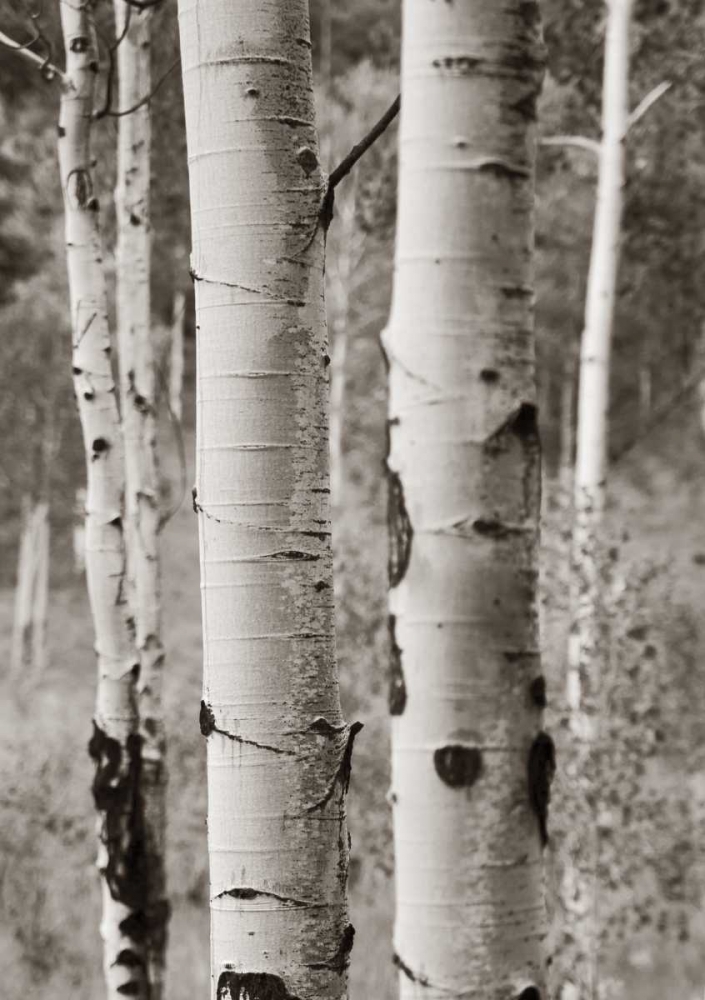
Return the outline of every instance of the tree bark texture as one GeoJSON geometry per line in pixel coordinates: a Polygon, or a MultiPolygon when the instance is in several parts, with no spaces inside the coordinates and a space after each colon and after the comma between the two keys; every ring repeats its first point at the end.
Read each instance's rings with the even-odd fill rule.
{"type": "Polygon", "coordinates": [[[199,522],[204,648],[204,688],[200,719],[208,750],[208,822],[210,865],[212,997],[221,1000],[308,1000],[344,997],[353,933],[346,907],[348,852],[345,805],[356,725],[346,726],[341,715],[335,660],[329,493],[327,349],[323,289],[324,234],[318,220],[326,183],[319,162],[312,95],[308,5],[304,0],[180,0],[180,23],[190,182],[197,327],[197,467],[194,503],[199,522]]]}
{"type": "Polygon", "coordinates": [[[140,669],[127,600],[122,506],[124,486],[123,446],[110,359],[110,341],[98,211],[91,170],[90,131],[98,58],[90,4],[60,6],[66,53],[66,80],[62,89],[58,149],[65,212],[67,257],[73,342],[73,375],[87,459],[86,538],[86,574],[98,656],[97,701],[89,750],[95,764],[93,792],[98,813],[99,854],[97,863],[102,877],[104,961],[108,1000],[123,1000],[124,996],[147,998],[143,939],[145,920],[143,834],[140,796],[141,740],[138,732],[135,681],[140,669]]]}
{"type": "MultiPolygon", "coordinates": [[[[125,520],[129,600],[133,613],[140,666],[137,690],[142,759],[140,777],[144,819],[147,922],[146,946],[150,999],[160,1000],[163,990],[169,907],[166,894],[165,857],[165,804],[166,782],[165,741],[162,698],[164,655],[162,636],[159,537],[160,524],[155,355],[150,308],[150,163],[151,127],[149,103],[118,119],[117,185],[115,195],[117,228],[116,281],[117,333],[125,458],[125,520]]],[[[117,37],[123,36],[117,50],[120,111],[134,108],[151,90],[150,41],[151,11],[132,8],[123,0],[115,0],[115,16],[117,37]]]]}
{"type": "Polygon", "coordinates": [[[597,199],[580,358],[571,589],[571,628],[568,653],[567,698],[572,747],[566,769],[573,807],[564,848],[564,869],[560,891],[560,935],[557,947],[562,972],[561,995],[564,1000],[592,1000],[596,991],[597,907],[596,888],[597,842],[594,757],[599,741],[600,687],[608,647],[603,596],[607,587],[603,527],[607,471],[609,375],[623,202],[624,168],[624,145],[628,122],[629,29],[633,0],[608,0],[603,89],[603,134],[601,142],[597,199]]]}
{"type": "Polygon", "coordinates": [[[470,4],[408,2],[404,3],[399,193],[394,291],[390,321],[384,336],[390,378],[388,482],[389,486],[392,781],[397,888],[394,940],[402,1000],[545,998],[543,866],[548,788],[553,769],[553,744],[541,727],[546,688],[540,670],[536,590],[540,483],[540,451],[537,426],[533,320],[533,233],[536,99],[543,79],[544,52],[536,3],[482,1],[470,4]]]}

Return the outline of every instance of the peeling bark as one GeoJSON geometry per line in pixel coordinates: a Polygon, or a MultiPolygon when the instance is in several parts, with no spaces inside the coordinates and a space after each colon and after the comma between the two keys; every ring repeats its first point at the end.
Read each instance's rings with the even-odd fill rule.
{"type": "Polygon", "coordinates": [[[219,975],[216,991],[216,1000],[299,1000],[299,998],[290,992],[284,980],[280,977],[272,974],[237,972],[227,969],[219,975]]]}
{"type": "Polygon", "coordinates": [[[207,740],[213,999],[276,1000],[317,997],[341,1000],[346,994],[347,949],[352,942],[345,895],[349,850],[344,817],[353,743],[359,725],[346,726],[341,715],[335,660],[329,497],[327,346],[323,297],[323,232],[318,222],[325,189],[315,128],[308,38],[308,4],[303,0],[208,0],[180,0],[180,24],[190,179],[197,324],[197,481],[193,499],[199,522],[204,646],[204,684],[200,723],[207,740]]]}
{"type": "Polygon", "coordinates": [[[402,664],[402,651],[396,640],[396,619],[394,615],[388,615],[388,627],[390,642],[390,669],[389,692],[389,711],[392,716],[403,714],[406,705],[407,697],[402,664]]]}
{"type": "Polygon", "coordinates": [[[118,412],[110,360],[110,341],[98,211],[91,174],[90,134],[97,63],[97,52],[90,5],[61,4],[60,9],[66,52],[66,82],[62,90],[58,150],[65,210],[67,257],[73,340],[72,368],[87,461],[86,530],[85,541],[86,574],[98,656],[98,685],[91,753],[95,764],[94,792],[98,814],[99,847],[98,866],[103,882],[103,915],[101,925],[108,1000],[130,996],[147,999],[146,960],[143,930],[147,918],[137,882],[144,863],[139,795],[134,791],[142,762],[141,738],[138,732],[135,680],[139,670],[129,610],[125,600],[125,549],[121,509],[124,486],[123,454],[118,412]]]}
{"type": "Polygon", "coordinates": [[[535,141],[534,104],[540,87],[544,57],[536,4],[521,3],[408,3],[404,5],[399,198],[393,304],[384,344],[389,366],[389,480],[392,769],[397,877],[395,957],[402,1000],[462,996],[472,1000],[510,1000],[527,988],[544,991],[542,841],[527,778],[529,752],[541,728],[541,690],[530,688],[539,672],[536,594],[540,459],[535,392],[532,267],[535,141]]]}

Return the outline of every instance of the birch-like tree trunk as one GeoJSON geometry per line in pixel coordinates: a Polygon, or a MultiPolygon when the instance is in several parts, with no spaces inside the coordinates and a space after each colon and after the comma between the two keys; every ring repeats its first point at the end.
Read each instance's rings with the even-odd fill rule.
{"type": "Polygon", "coordinates": [[[595,756],[599,741],[600,686],[607,649],[603,596],[607,587],[603,525],[606,492],[610,361],[623,203],[624,145],[628,121],[629,29],[633,0],[609,0],[603,87],[603,134],[601,143],[597,199],[580,358],[571,595],[571,628],[568,655],[567,698],[572,746],[566,768],[572,803],[565,845],[564,870],[560,894],[560,940],[557,948],[563,973],[562,1000],[592,1000],[596,991],[597,907],[597,850],[595,756]]]}
{"type": "Polygon", "coordinates": [[[185,306],[185,296],[183,291],[178,290],[174,296],[173,314],[169,346],[169,406],[172,418],[181,424],[183,413],[184,344],[185,306]]]}
{"type": "Polygon", "coordinates": [[[204,645],[204,690],[200,719],[208,750],[208,823],[210,866],[212,995],[219,1000],[307,1000],[344,998],[353,930],[348,920],[345,891],[348,861],[345,803],[355,731],[341,717],[335,659],[329,495],[327,352],[323,289],[324,234],[318,219],[326,182],[319,163],[312,91],[307,0],[180,0],[180,24],[190,181],[198,359],[196,507],[199,521],[204,645]]]}
{"type": "Polygon", "coordinates": [[[561,492],[561,500],[566,502],[567,507],[572,507],[573,478],[575,443],[575,425],[574,421],[576,374],[576,353],[571,344],[566,350],[563,367],[560,397],[560,434],[559,457],[559,488],[561,492]]]}
{"type": "Polygon", "coordinates": [[[98,56],[90,4],[61,3],[60,8],[66,53],[66,80],[62,88],[58,149],[65,210],[67,256],[73,343],[73,375],[87,459],[86,540],[86,573],[98,655],[97,701],[89,750],[96,766],[93,789],[98,814],[99,852],[98,863],[103,885],[103,916],[101,926],[108,1000],[124,1000],[125,996],[147,998],[144,947],[145,910],[142,808],[140,803],[141,739],[138,732],[135,678],[140,670],[127,601],[122,506],[124,483],[123,448],[110,359],[110,341],[98,211],[91,170],[90,130],[98,56]]]}
{"type": "Polygon", "coordinates": [[[165,860],[165,804],[166,782],[165,741],[162,698],[164,651],[162,636],[159,537],[160,520],[155,357],[150,308],[150,164],[151,128],[149,103],[136,107],[151,90],[150,40],[151,10],[132,8],[123,0],[115,0],[116,33],[123,37],[117,49],[120,111],[137,108],[119,118],[116,200],[117,241],[116,272],[117,336],[118,341],[125,457],[126,520],[128,592],[134,618],[140,668],[137,688],[142,757],[140,792],[144,808],[146,895],[146,943],[150,1000],[161,1000],[163,987],[169,906],[166,895],[165,860]]]}
{"type": "Polygon", "coordinates": [[[548,786],[554,765],[552,741],[541,729],[546,687],[540,671],[536,593],[540,479],[533,330],[533,237],[536,98],[540,90],[544,60],[538,5],[524,2],[422,3],[404,3],[399,197],[394,291],[390,322],[384,336],[390,379],[389,495],[392,770],[397,894],[394,942],[402,999],[462,997],[474,1000],[545,998],[543,867],[548,786]]]}
{"type": "Polygon", "coordinates": [[[22,523],[18,561],[11,653],[11,674],[22,683],[43,673],[47,658],[46,637],[48,605],[49,543],[49,504],[44,500],[34,502],[30,496],[25,496],[22,506],[22,523]]]}
{"type": "Polygon", "coordinates": [[[351,188],[346,197],[336,199],[336,225],[338,229],[337,253],[334,261],[328,260],[326,268],[331,335],[331,355],[330,378],[331,384],[330,407],[331,474],[331,496],[333,509],[338,508],[342,500],[344,481],[343,454],[346,396],[346,369],[348,361],[351,287],[352,277],[360,261],[364,243],[364,234],[356,225],[356,177],[352,176],[349,183],[351,188]]]}
{"type": "Polygon", "coordinates": [[[85,570],[85,517],[86,491],[84,487],[79,487],[76,491],[76,495],[73,510],[72,544],[74,565],[74,572],[81,575],[85,570]]]}

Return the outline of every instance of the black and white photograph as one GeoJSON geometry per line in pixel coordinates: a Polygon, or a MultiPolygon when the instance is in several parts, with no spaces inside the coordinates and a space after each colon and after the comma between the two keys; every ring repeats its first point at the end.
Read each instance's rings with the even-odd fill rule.
{"type": "Polygon", "coordinates": [[[705,380],[705,0],[0,0],[0,1000],[705,1000],[705,380]]]}

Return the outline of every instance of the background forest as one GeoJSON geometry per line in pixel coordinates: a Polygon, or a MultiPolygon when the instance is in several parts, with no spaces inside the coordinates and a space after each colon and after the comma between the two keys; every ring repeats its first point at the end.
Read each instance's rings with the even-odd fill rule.
{"type": "MultiPolygon", "coordinates": [[[[702,609],[705,586],[705,522],[703,518],[705,343],[705,14],[696,0],[639,0],[633,29],[632,106],[664,79],[673,86],[629,134],[624,246],[620,270],[610,424],[610,670],[605,680],[605,752],[600,761],[599,810],[603,996],[696,1000],[705,990],[705,876],[700,839],[705,812],[705,636],[702,609]]],[[[54,151],[58,93],[34,68],[2,49],[0,66],[0,659],[6,666],[0,681],[0,960],[5,998],[96,997],[101,989],[99,910],[87,740],[94,692],[93,636],[81,568],[75,561],[76,489],[85,473],[72,389],[61,197],[54,151]],[[42,672],[10,672],[15,573],[24,501],[39,494],[49,496],[51,533],[48,657],[42,672]]],[[[338,649],[345,714],[366,724],[357,742],[350,797],[352,918],[357,934],[351,969],[351,998],[391,1000],[397,988],[390,953],[393,866],[388,765],[386,585],[385,374],[378,340],[387,318],[392,277],[397,137],[393,126],[339,187],[327,251],[328,313],[331,340],[334,534],[338,649]]],[[[173,905],[168,995],[175,1000],[204,995],[209,974],[204,749],[197,718],[201,687],[201,640],[196,527],[189,496],[193,478],[195,354],[185,143],[175,4],[166,0],[155,13],[153,124],[153,323],[158,335],[162,477],[165,639],[168,665],[165,693],[169,775],[168,874],[173,905]],[[170,339],[179,324],[185,333],[184,415],[180,424],[167,404],[170,339]]],[[[542,569],[543,652],[549,692],[548,724],[560,752],[567,617],[566,471],[572,462],[577,348],[581,330],[595,196],[596,160],[583,149],[543,147],[539,155],[537,227],[537,326],[540,415],[544,457],[542,569]]],[[[321,145],[331,169],[380,115],[398,92],[399,8],[395,0],[311,0],[321,145]]],[[[568,0],[544,0],[542,7],[549,62],[539,114],[541,135],[599,136],[604,5],[568,0]]],[[[112,155],[117,119],[107,116],[94,129],[106,248],[114,244],[112,155]]],[[[549,887],[560,869],[562,776],[559,768],[549,860],[549,887]]],[[[21,0],[0,0],[0,29],[21,38],[28,10],[21,0]]],[[[106,67],[113,19],[110,4],[97,5],[106,67]]],[[[46,4],[43,28],[60,52],[54,5],[46,4]]],[[[109,281],[115,264],[105,249],[109,281]]]]}

